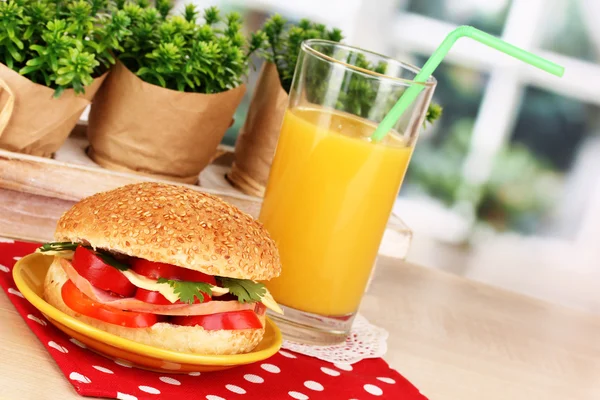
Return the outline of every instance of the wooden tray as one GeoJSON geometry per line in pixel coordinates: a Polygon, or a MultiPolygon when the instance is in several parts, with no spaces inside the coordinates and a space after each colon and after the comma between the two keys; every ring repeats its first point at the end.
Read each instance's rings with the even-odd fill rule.
{"type": "MultiPolygon", "coordinates": [[[[0,236],[41,242],[51,240],[58,218],[76,202],[83,198],[102,191],[110,190],[123,185],[144,181],[166,181],[146,176],[114,171],[102,168],[93,162],[85,153],[88,143],[84,136],[74,133],[55,155],[54,159],[49,159],[0,150],[0,236]]],[[[253,216],[257,217],[260,210],[262,199],[244,194],[230,185],[225,176],[233,160],[232,147],[220,146],[211,164],[199,175],[200,185],[179,184],[201,191],[216,195],[253,216]]],[[[385,255],[404,258],[409,248],[412,233],[398,217],[394,215],[390,218],[382,247],[385,251],[385,255]]]]}

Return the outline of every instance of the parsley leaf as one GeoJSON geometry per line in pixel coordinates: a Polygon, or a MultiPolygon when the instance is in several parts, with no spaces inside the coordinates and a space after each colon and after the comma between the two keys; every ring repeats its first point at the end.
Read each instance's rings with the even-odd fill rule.
{"type": "MultiPolygon", "coordinates": [[[[86,248],[91,250],[92,247],[88,245],[83,245],[79,243],[65,242],[50,242],[42,245],[38,250],[43,253],[53,251],[53,252],[68,251],[75,251],[78,246],[82,246],[86,248]]],[[[127,264],[121,261],[116,258],[109,252],[105,250],[97,249],[94,253],[99,257],[107,264],[119,270],[124,271],[130,268],[127,264]]]]}
{"type": "Polygon", "coordinates": [[[78,243],[66,242],[50,242],[42,245],[39,249],[40,252],[55,251],[57,252],[62,251],[74,251],[77,247],[79,245],[78,243]]]}
{"type": "Polygon", "coordinates": [[[222,277],[215,277],[224,288],[228,288],[230,293],[238,297],[238,301],[242,303],[260,302],[262,298],[266,293],[265,286],[261,283],[255,282],[251,280],[243,279],[238,279],[222,277]]]}
{"type": "Polygon", "coordinates": [[[203,282],[180,281],[176,280],[171,280],[163,278],[158,278],[157,283],[165,283],[172,287],[174,291],[178,296],[180,301],[190,304],[194,304],[194,298],[198,299],[200,303],[204,303],[204,293],[212,297],[211,285],[203,282]]]}
{"type": "Polygon", "coordinates": [[[117,259],[111,254],[107,252],[101,250],[97,250],[96,253],[98,257],[102,259],[105,263],[121,271],[125,271],[129,269],[129,265],[126,264],[122,262],[117,259]]]}

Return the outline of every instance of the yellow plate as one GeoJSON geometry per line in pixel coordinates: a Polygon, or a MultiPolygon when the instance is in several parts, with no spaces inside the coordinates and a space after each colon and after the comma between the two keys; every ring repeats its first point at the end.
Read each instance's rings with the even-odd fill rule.
{"type": "Polygon", "coordinates": [[[68,335],[82,342],[89,348],[107,357],[119,362],[145,369],[173,373],[216,371],[256,362],[266,359],[278,351],[282,343],[281,333],[273,322],[267,317],[264,338],[252,352],[246,354],[232,355],[202,355],[172,351],[138,343],[103,331],[86,324],[62,312],[46,302],[43,298],[43,282],[53,257],[35,253],[22,258],[16,264],[13,270],[13,277],[17,287],[28,301],[46,316],[49,321],[68,335]]]}

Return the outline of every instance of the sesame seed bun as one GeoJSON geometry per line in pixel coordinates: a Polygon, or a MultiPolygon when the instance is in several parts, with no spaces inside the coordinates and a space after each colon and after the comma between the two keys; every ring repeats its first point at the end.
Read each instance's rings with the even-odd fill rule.
{"type": "Polygon", "coordinates": [[[211,275],[254,280],[267,280],[279,276],[281,269],[279,255],[275,244],[262,224],[237,208],[211,195],[180,186],[149,182],[122,186],[114,190],[95,194],[78,202],[59,219],[55,234],[55,240],[90,244],[94,248],[105,249],[157,262],[161,262],[199,271],[211,275]]]}
{"type": "Polygon", "coordinates": [[[262,339],[264,334],[265,316],[259,317],[263,325],[263,329],[226,330],[213,330],[209,331],[197,326],[179,326],[166,323],[157,323],[147,328],[129,328],[108,323],[76,313],[65,304],[62,298],[61,290],[68,277],[58,262],[53,262],[47,273],[44,284],[44,299],[50,304],[66,314],[94,327],[126,339],[152,346],[180,352],[200,354],[223,355],[246,353],[252,351],[262,339]]]}

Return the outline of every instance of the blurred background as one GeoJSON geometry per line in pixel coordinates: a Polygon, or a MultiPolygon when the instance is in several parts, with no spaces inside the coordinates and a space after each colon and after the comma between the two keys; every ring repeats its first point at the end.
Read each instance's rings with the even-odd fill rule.
{"type": "MultiPolygon", "coordinates": [[[[408,261],[435,268],[568,306],[600,313],[600,116],[598,112],[600,103],[600,0],[368,0],[233,0],[211,1],[193,0],[201,7],[217,4],[224,11],[238,11],[244,15],[249,29],[257,29],[268,15],[278,12],[292,22],[305,18],[343,29],[346,43],[373,50],[420,67],[448,33],[458,25],[472,25],[565,66],[567,71],[562,79],[544,73],[466,39],[457,43],[435,75],[438,83],[433,100],[444,107],[443,118],[422,132],[394,212],[414,231],[408,261]]],[[[224,141],[233,146],[249,103],[248,95],[224,141]]],[[[255,78],[255,73],[250,76],[249,94],[255,78]]],[[[177,1],[177,8],[189,2],[177,1]]]]}

